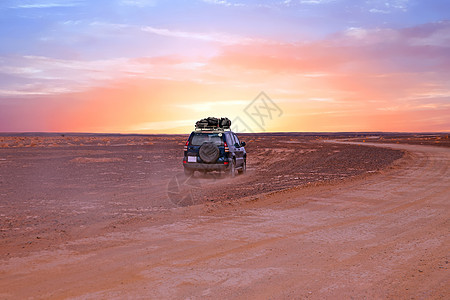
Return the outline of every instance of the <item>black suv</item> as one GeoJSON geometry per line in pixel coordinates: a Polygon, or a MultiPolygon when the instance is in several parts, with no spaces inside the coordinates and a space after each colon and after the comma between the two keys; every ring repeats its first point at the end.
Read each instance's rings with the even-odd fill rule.
{"type": "Polygon", "coordinates": [[[194,171],[200,171],[204,173],[211,171],[224,171],[233,177],[236,175],[236,170],[240,173],[246,172],[246,159],[245,142],[240,142],[235,133],[231,131],[230,127],[231,123],[227,118],[208,118],[200,120],[196,124],[196,130],[191,133],[184,147],[184,156],[183,161],[184,171],[187,176],[193,175],[194,171]]]}

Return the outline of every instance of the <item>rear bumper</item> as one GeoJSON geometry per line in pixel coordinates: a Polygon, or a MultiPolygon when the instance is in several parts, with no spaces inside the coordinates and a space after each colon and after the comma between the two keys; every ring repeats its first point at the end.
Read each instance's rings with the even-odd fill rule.
{"type": "Polygon", "coordinates": [[[224,163],[216,164],[196,163],[183,163],[184,168],[195,171],[224,171],[228,169],[229,168],[229,164],[222,164],[224,163]]]}

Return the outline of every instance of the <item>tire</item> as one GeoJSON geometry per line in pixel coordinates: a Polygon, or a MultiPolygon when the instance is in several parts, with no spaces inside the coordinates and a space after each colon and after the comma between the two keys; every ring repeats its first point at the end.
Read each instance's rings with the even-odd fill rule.
{"type": "Polygon", "coordinates": [[[238,170],[238,173],[241,174],[245,174],[246,170],[246,160],[245,158],[242,166],[241,169],[238,170]]]}
{"type": "Polygon", "coordinates": [[[190,177],[188,176],[193,176],[194,172],[195,171],[185,168],[184,167],[184,172],[185,176],[190,177]]]}
{"type": "Polygon", "coordinates": [[[211,142],[205,142],[207,143],[203,143],[199,150],[199,155],[202,160],[203,161],[207,163],[212,163],[216,162],[219,157],[220,153],[218,146],[211,142]]]}
{"type": "Polygon", "coordinates": [[[235,161],[233,158],[230,163],[228,171],[228,175],[233,178],[234,177],[236,176],[236,168],[235,161]]]}

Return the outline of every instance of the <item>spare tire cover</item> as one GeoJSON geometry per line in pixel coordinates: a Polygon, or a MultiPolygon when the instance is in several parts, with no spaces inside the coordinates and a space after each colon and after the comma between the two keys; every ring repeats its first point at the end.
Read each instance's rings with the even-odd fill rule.
{"type": "Polygon", "coordinates": [[[211,163],[215,162],[218,158],[220,153],[219,150],[218,146],[216,145],[212,142],[207,142],[203,143],[199,150],[199,155],[202,160],[207,163],[211,163]]]}

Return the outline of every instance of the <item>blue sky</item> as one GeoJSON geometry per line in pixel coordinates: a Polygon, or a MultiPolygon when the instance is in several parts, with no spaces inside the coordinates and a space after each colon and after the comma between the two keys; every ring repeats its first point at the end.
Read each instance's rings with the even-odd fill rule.
{"type": "Polygon", "coordinates": [[[0,4],[0,55],[41,55],[62,58],[71,58],[75,56],[86,59],[128,56],[140,56],[165,51],[178,52],[177,45],[165,38],[163,33],[150,36],[141,30],[143,25],[156,29],[197,33],[208,33],[215,32],[231,35],[256,37],[287,42],[298,42],[323,38],[351,27],[370,28],[401,28],[445,20],[449,17],[450,1],[410,1],[406,0],[376,1],[303,0],[299,1],[173,1],[141,0],[97,1],[69,0],[35,1],[3,0],[0,4]]]}

